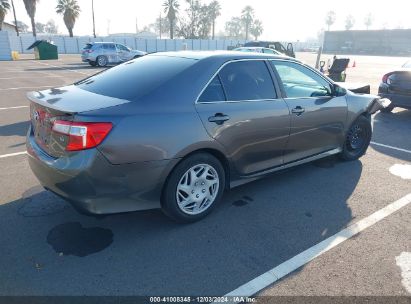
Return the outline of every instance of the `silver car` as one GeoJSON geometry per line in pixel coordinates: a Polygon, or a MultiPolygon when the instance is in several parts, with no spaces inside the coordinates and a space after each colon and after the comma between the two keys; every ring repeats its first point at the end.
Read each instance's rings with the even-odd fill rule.
{"type": "Polygon", "coordinates": [[[120,63],[136,58],[146,55],[148,53],[141,51],[137,50],[133,50],[126,46],[118,43],[110,42],[96,42],[92,43],[88,43],[83,49],[81,57],[83,62],[87,62],[93,66],[105,66],[109,64],[116,64],[120,63]]]}
{"type": "Polygon", "coordinates": [[[250,52],[262,53],[276,55],[281,56],[285,56],[284,54],[279,52],[276,50],[271,48],[259,47],[238,47],[240,48],[233,49],[233,51],[250,52]]]}

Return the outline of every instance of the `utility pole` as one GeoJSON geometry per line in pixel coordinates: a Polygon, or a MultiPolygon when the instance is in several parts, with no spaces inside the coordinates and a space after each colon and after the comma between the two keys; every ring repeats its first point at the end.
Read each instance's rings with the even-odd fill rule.
{"type": "Polygon", "coordinates": [[[92,13],[93,29],[93,35],[95,39],[96,37],[95,26],[95,22],[94,7],[94,0],[92,0],[92,13]]]}
{"type": "Polygon", "coordinates": [[[159,23],[159,34],[161,40],[162,38],[162,17],[161,12],[160,10],[159,23]]]}
{"type": "Polygon", "coordinates": [[[18,36],[19,36],[19,32],[17,22],[16,14],[15,10],[14,1],[12,0],[11,1],[13,11],[15,24],[15,28],[17,35],[18,36]]]}

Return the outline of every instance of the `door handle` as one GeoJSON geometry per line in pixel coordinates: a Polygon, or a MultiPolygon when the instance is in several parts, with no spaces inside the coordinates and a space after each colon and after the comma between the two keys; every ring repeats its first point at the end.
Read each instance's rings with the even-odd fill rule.
{"type": "Polygon", "coordinates": [[[292,112],[292,113],[297,115],[298,116],[304,113],[305,111],[305,109],[300,106],[298,106],[290,111],[292,112]]]}
{"type": "Polygon", "coordinates": [[[215,115],[208,118],[209,123],[210,122],[213,122],[217,124],[218,125],[222,125],[224,122],[229,120],[231,118],[227,115],[225,115],[221,113],[216,113],[215,115]]]}

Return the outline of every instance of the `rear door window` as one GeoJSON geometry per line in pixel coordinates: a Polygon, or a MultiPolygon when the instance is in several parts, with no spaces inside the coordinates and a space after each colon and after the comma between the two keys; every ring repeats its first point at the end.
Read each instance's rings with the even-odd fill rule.
{"type": "Polygon", "coordinates": [[[115,45],[113,44],[104,44],[104,49],[112,51],[115,50],[115,45]]]}
{"type": "Polygon", "coordinates": [[[229,63],[220,71],[219,75],[223,86],[225,90],[226,96],[228,101],[246,101],[259,100],[276,99],[277,97],[271,76],[265,62],[260,60],[251,60],[247,61],[241,61],[229,63]]]}

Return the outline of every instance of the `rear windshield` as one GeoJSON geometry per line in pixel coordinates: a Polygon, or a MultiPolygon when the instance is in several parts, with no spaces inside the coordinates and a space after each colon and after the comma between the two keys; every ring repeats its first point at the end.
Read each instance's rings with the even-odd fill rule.
{"type": "Polygon", "coordinates": [[[195,63],[197,60],[185,58],[162,56],[145,56],[112,68],[74,84],[81,89],[98,94],[128,100],[132,100],[145,95],[171,79],[195,63]]]}
{"type": "Polygon", "coordinates": [[[84,50],[87,50],[92,48],[92,44],[86,44],[86,47],[85,45],[84,50]]]}

